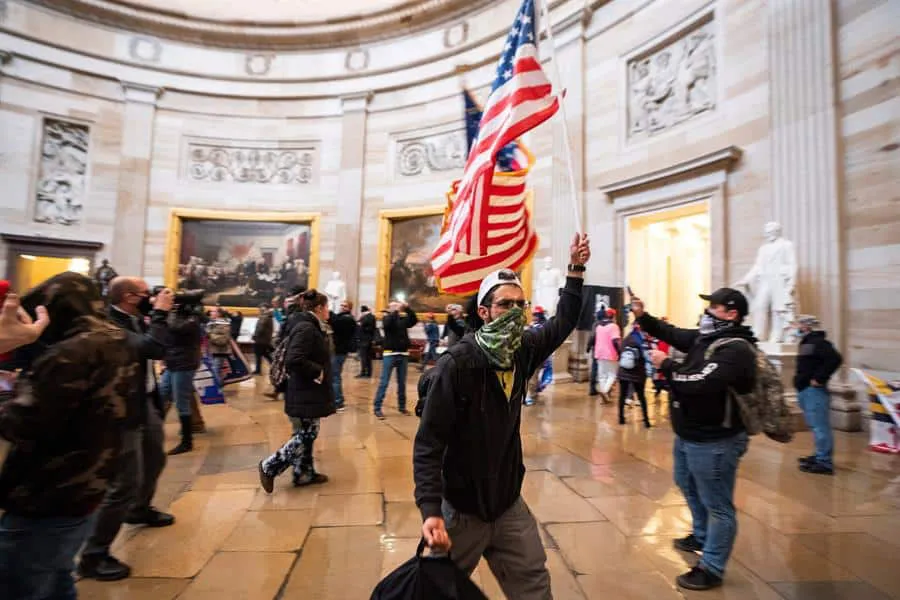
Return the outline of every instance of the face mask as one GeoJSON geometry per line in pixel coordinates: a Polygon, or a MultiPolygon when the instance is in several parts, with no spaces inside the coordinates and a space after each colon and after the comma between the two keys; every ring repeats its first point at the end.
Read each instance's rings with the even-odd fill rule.
{"type": "Polygon", "coordinates": [[[513,355],[520,348],[526,324],[526,316],[522,308],[514,307],[498,318],[486,324],[476,332],[475,337],[478,344],[487,355],[490,363],[495,367],[501,369],[511,369],[513,362],[513,355]]]}
{"type": "Polygon", "coordinates": [[[144,296],[141,299],[136,308],[141,314],[145,315],[149,315],[153,308],[152,304],[149,297],[144,296]]]}
{"type": "Polygon", "coordinates": [[[699,331],[701,335],[708,335],[733,326],[734,322],[721,319],[712,314],[707,309],[701,317],[699,327],[699,331]]]}

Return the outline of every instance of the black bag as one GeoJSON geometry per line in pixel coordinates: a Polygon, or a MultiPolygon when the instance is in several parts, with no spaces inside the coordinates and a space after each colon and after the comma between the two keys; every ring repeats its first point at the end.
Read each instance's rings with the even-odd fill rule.
{"type": "Polygon", "coordinates": [[[449,555],[438,557],[422,556],[426,543],[423,538],[418,545],[416,556],[399,567],[380,582],[372,593],[371,600],[487,600],[487,598],[468,576],[454,564],[449,555]]]}

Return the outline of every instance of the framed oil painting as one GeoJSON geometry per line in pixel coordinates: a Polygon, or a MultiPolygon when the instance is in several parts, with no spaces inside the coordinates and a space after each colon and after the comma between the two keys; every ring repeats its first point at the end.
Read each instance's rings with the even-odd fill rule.
{"type": "MultiPolygon", "coordinates": [[[[418,313],[433,312],[441,323],[446,319],[446,305],[453,303],[464,305],[469,297],[440,292],[430,264],[430,255],[439,241],[444,209],[444,206],[380,211],[380,239],[379,262],[376,291],[376,309],[381,312],[393,298],[406,302],[418,313]]],[[[530,294],[532,270],[530,261],[520,273],[526,295],[530,294]]]]}
{"type": "Polygon", "coordinates": [[[275,212],[234,212],[211,210],[173,209],[171,216],[166,261],[165,281],[167,286],[181,290],[205,290],[204,305],[220,305],[230,310],[254,308],[263,303],[270,303],[277,296],[283,296],[294,286],[316,287],[318,278],[319,215],[275,212]]]}

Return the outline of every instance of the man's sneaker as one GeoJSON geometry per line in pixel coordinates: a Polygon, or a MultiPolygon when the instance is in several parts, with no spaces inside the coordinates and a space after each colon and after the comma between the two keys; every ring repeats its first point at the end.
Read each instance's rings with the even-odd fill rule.
{"type": "Polygon", "coordinates": [[[673,544],[676,549],[686,552],[703,552],[703,544],[698,541],[693,534],[692,534],[682,538],[674,539],[673,544]]]}
{"type": "Polygon", "coordinates": [[[266,492],[270,494],[273,492],[274,486],[274,478],[266,474],[263,467],[263,463],[261,460],[258,466],[259,477],[261,485],[266,492]]]}
{"type": "Polygon", "coordinates": [[[380,420],[384,420],[386,418],[381,410],[375,410],[374,412],[374,416],[380,420]]]}
{"type": "Polygon", "coordinates": [[[151,507],[141,513],[135,513],[127,515],[124,520],[125,523],[133,525],[144,525],[148,527],[165,527],[173,525],[176,518],[172,515],[158,510],[151,507]]]}
{"type": "Polygon", "coordinates": [[[100,581],[118,581],[129,577],[131,573],[131,569],[128,565],[121,562],[109,554],[105,554],[100,556],[83,556],[77,569],[78,574],[83,578],[94,579],[100,581]]]}
{"type": "Polygon", "coordinates": [[[708,590],[722,585],[722,579],[699,566],[696,566],[688,572],[678,576],[676,579],[677,584],[683,588],[690,590],[698,590],[696,591],[708,590]]]}
{"type": "Polygon", "coordinates": [[[816,461],[816,456],[814,455],[809,455],[811,456],[806,456],[798,458],[798,464],[802,465],[805,464],[812,463],[816,461]]]}
{"type": "Polygon", "coordinates": [[[834,471],[833,467],[825,465],[817,461],[812,461],[814,462],[804,463],[799,465],[799,469],[804,472],[813,474],[834,475],[834,471]]]}

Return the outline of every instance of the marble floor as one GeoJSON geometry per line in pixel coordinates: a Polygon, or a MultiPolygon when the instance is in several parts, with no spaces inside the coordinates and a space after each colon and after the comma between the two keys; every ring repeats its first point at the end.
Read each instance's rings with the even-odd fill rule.
{"type": "MultiPolygon", "coordinates": [[[[724,587],[711,592],[681,592],[673,581],[695,559],[671,548],[671,539],[689,532],[689,514],[672,480],[671,433],[664,405],[652,406],[653,429],[645,431],[635,413],[626,427],[617,426],[615,409],[586,397],[584,386],[568,383],[555,385],[539,404],[525,410],[522,431],[528,472],[522,493],[540,522],[556,599],[647,599],[884,600],[900,596],[900,458],[873,454],[866,450],[866,434],[836,433],[836,463],[840,471],[834,477],[807,475],[796,470],[796,458],[810,452],[811,435],[803,432],[790,446],[755,438],[739,472],[736,503],[739,508],[739,535],[724,587]]],[[[313,489],[292,489],[289,474],[281,477],[272,496],[259,489],[256,462],[286,440],[291,430],[280,403],[265,398],[262,378],[232,386],[227,404],[203,408],[209,432],[197,437],[195,452],[171,458],[161,480],[155,504],[173,511],[178,521],[172,528],[149,530],[125,526],[113,553],[133,566],[134,577],[117,583],[79,582],[81,597],[88,600],[307,599],[366,599],[379,579],[414,554],[421,521],[413,500],[411,451],[418,418],[397,414],[392,386],[384,422],[372,418],[370,406],[377,380],[353,380],[356,364],[348,361],[346,382],[349,410],[324,420],[316,449],[317,468],[331,477],[330,483],[313,489]]],[[[484,562],[472,576],[491,600],[504,597],[484,562]]],[[[177,425],[167,424],[167,445],[176,443],[177,425]]],[[[414,398],[415,371],[410,371],[409,398],[414,398]]]]}

